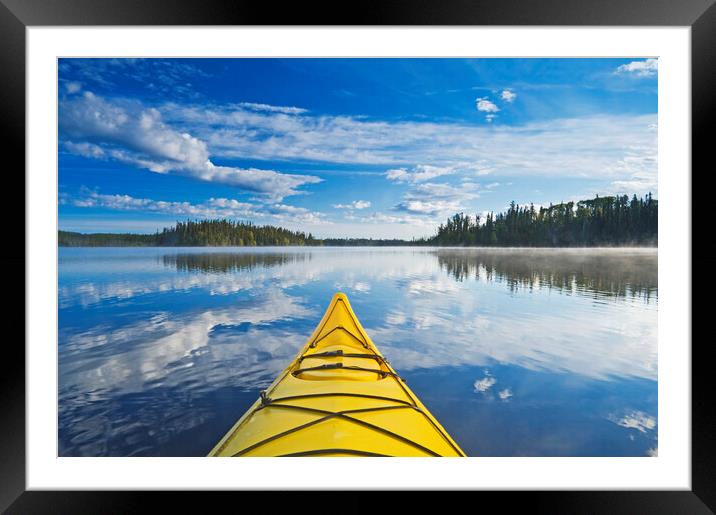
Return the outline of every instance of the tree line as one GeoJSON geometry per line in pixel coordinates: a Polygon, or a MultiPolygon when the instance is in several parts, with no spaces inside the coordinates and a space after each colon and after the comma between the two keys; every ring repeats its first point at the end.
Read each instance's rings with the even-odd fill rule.
{"type": "Polygon", "coordinates": [[[576,202],[568,202],[535,209],[534,205],[520,206],[512,202],[506,212],[497,214],[489,213],[483,221],[478,214],[474,217],[460,213],[454,215],[439,227],[436,235],[426,240],[427,245],[446,246],[543,246],[547,247],[564,246],[643,245],[656,246],[658,239],[658,202],[650,193],[639,199],[635,194],[630,200],[627,195],[600,197],[576,202]]]}
{"type": "Polygon", "coordinates": [[[100,233],[86,234],[75,232],[64,231],[60,230],[58,233],[58,245],[62,247],[90,247],[133,246],[157,246],[157,241],[154,234],[133,234],[123,233],[119,234],[109,233],[100,233]]]}
{"type": "Polygon", "coordinates": [[[163,246],[262,246],[313,245],[315,241],[313,235],[298,231],[293,231],[279,227],[269,225],[257,226],[249,222],[234,221],[226,219],[215,219],[213,220],[178,222],[173,228],[166,228],[156,235],[158,245],[163,246]]]}
{"type": "Polygon", "coordinates": [[[177,222],[175,226],[149,235],[135,234],[83,234],[74,232],[58,231],[59,246],[283,246],[294,245],[299,246],[320,244],[311,233],[290,230],[270,225],[258,226],[248,222],[233,221],[225,219],[177,222]]]}
{"type": "Polygon", "coordinates": [[[410,245],[443,246],[529,246],[538,247],[636,245],[656,246],[658,241],[658,201],[649,193],[645,197],[609,196],[574,202],[561,203],[547,207],[521,206],[512,202],[506,212],[496,214],[490,213],[484,218],[457,213],[440,226],[433,237],[409,240],[360,238],[339,238],[317,239],[312,234],[269,225],[258,226],[253,223],[220,219],[178,222],[174,226],[152,234],[113,234],[105,233],[85,234],[74,232],[58,231],[59,246],[339,246],[387,246],[410,245]]]}

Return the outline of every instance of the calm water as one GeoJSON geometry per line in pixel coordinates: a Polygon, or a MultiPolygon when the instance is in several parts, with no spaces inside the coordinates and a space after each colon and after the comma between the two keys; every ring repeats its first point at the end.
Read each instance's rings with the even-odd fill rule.
{"type": "Polygon", "coordinates": [[[61,456],[203,456],[297,353],[321,317],[334,292],[343,290],[375,344],[469,456],[646,456],[657,451],[657,320],[658,294],[656,250],[584,250],[357,248],[283,249],[147,249],[137,248],[59,249],[59,452],[61,456]]]}

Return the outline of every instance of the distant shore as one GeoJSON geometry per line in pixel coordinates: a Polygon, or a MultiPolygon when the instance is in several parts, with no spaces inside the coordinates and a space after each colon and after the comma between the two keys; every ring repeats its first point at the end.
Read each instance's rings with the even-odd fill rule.
{"type": "Polygon", "coordinates": [[[96,248],[105,247],[120,248],[125,247],[142,248],[255,248],[278,247],[332,248],[347,247],[416,247],[454,249],[473,249],[477,248],[490,249],[581,249],[650,249],[658,247],[657,242],[649,243],[609,245],[603,243],[592,245],[555,245],[549,246],[527,245],[457,245],[430,243],[407,240],[383,239],[337,239],[315,240],[310,244],[298,244],[294,243],[284,244],[242,245],[190,244],[160,244],[123,242],[121,237],[136,235],[105,233],[78,233],[63,231],[58,231],[63,234],[59,241],[59,247],[68,248],[96,248]],[[71,244],[64,239],[67,235],[71,235],[74,240],[71,244]],[[118,236],[116,241],[111,236],[118,236]]]}
{"type": "Polygon", "coordinates": [[[315,238],[312,234],[270,225],[259,226],[252,223],[227,219],[178,221],[175,225],[152,234],[110,233],[85,233],[58,231],[58,244],[62,247],[251,247],[278,246],[377,246],[492,247],[569,248],[594,247],[658,247],[658,201],[648,194],[643,199],[633,195],[631,199],[626,195],[599,197],[587,200],[565,202],[536,209],[533,204],[521,206],[512,202],[505,213],[469,216],[458,212],[438,226],[435,236],[409,240],[398,239],[348,238],[315,238]]]}

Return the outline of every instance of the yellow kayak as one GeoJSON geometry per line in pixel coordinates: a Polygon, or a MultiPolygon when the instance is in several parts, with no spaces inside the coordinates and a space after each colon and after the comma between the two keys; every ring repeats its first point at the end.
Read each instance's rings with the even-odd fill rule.
{"type": "Polygon", "coordinates": [[[321,321],[297,356],[210,452],[209,456],[255,457],[264,456],[466,456],[459,447],[393,369],[371,341],[352,310],[347,297],[341,293],[336,293],[321,321]]]}

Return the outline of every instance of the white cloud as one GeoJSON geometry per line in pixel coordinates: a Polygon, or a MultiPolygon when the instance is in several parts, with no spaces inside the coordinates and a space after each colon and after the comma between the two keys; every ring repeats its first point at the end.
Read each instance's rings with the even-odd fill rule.
{"type": "Polygon", "coordinates": [[[84,84],[89,84],[91,88],[112,91],[118,90],[118,84],[124,84],[128,80],[136,82],[139,86],[144,88],[145,93],[154,94],[160,97],[166,97],[170,95],[175,98],[181,96],[192,98],[196,98],[200,96],[193,88],[191,81],[211,76],[199,68],[181,60],[170,60],[151,58],[91,59],[72,59],[61,59],[58,67],[61,73],[81,79],[84,84]]]}
{"type": "Polygon", "coordinates": [[[274,222],[290,221],[310,224],[321,223],[327,223],[323,218],[323,213],[311,211],[305,208],[276,203],[263,205],[258,205],[225,198],[211,198],[203,203],[193,204],[189,202],[182,202],[166,201],[143,198],[137,198],[127,195],[116,195],[101,194],[97,192],[84,190],[83,195],[72,200],[72,204],[76,207],[93,208],[101,208],[124,211],[137,211],[177,216],[185,216],[203,218],[242,218],[261,219],[274,222]]]}
{"type": "Polygon", "coordinates": [[[359,210],[368,208],[372,205],[370,201],[360,200],[356,200],[346,204],[335,204],[331,206],[337,209],[355,209],[359,210]]]}
{"type": "MultiPolygon", "coordinates": [[[[603,115],[532,122],[522,125],[501,125],[493,127],[470,124],[405,121],[396,122],[376,121],[347,116],[286,115],[282,113],[252,111],[238,106],[189,106],[166,104],[161,107],[163,119],[174,124],[191,128],[191,133],[205,141],[212,154],[225,158],[243,158],[263,160],[293,160],[316,162],[385,165],[389,167],[385,177],[396,182],[427,180],[435,174],[464,173],[459,169],[470,163],[481,163],[486,173],[536,177],[587,177],[591,179],[624,180],[629,178],[614,169],[617,163],[637,147],[648,156],[656,153],[656,132],[644,129],[657,122],[657,115],[603,115]]],[[[651,173],[656,177],[656,167],[651,173]]]]}
{"type": "Polygon", "coordinates": [[[138,198],[127,195],[113,195],[88,192],[83,196],[75,198],[72,202],[75,207],[105,208],[114,210],[150,212],[180,216],[193,216],[205,218],[211,218],[223,216],[235,217],[240,216],[250,216],[255,214],[254,206],[250,204],[227,199],[211,199],[201,204],[194,204],[186,202],[163,201],[144,198],[138,198]]]}
{"type": "MultiPolygon", "coordinates": [[[[656,172],[658,164],[657,149],[644,145],[636,146],[626,149],[623,157],[615,162],[610,166],[609,171],[612,175],[620,178],[611,182],[612,192],[617,194],[632,193],[641,195],[650,192],[655,192],[659,189],[656,172]]],[[[652,132],[650,128],[646,131],[652,132]]]]}
{"type": "Polygon", "coordinates": [[[349,116],[321,116],[252,110],[237,104],[228,106],[163,104],[154,109],[126,100],[105,101],[86,92],[61,103],[60,116],[61,135],[65,143],[95,145],[103,152],[105,159],[115,159],[162,173],[179,173],[204,180],[221,181],[253,191],[274,201],[300,192],[302,186],[320,182],[320,178],[308,175],[288,174],[279,171],[216,166],[213,159],[294,160],[319,162],[386,165],[388,179],[409,184],[424,182],[439,176],[452,174],[485,173],[537,177],[572,177],[606,181],[632,181],[656,183],[656,132],[648,127],[656,123],[656,115],[605,115],[534,122],[518,126],[502,125],[491,127],[454,123],[373,121],[349,116]],[[470,163],[480,163],[481,170],[465,170],[470,163]],[[644,166],[638,169],[633,166],[640,159],[644,166]],[[140,122],[140,114],[144,114],[144,127],[140,122]]]}
{"type": "Polygon", "coordinates": [[[213,208],[217,208],[235,210],[244,210],[248,211],[256,208],[256,206],[252,204],[238,201],[234,199],[218,198],[212,198],[207,201],[207,205],[211,206],[213,208]]]}
{"type": "Polygon", "coordinates": [[[634,61],[627,64],[621,65],[616,69],[616,73],[627,74],[637,77],[654,77],[658,72],[658,59],[651,58],[641,61],[634,61]]]}
{"type": "Polygon", "coordinates": [[[476,183],[465,181],[456,186],[443,183],[426,183],[414,186],[407,195],[408,198],[415,199],[432,199],[455,200],[466,200],[478,198],[480,194],[476,193],[480,186],[476,183]]]}
{"type": "Polygon", "coordinates": [[[291,114],[302,114],[308,112],[307,109],[295,107],[277,106],[266,104],[259,103],[241,102],[239,105],[246,108],[257,111],[263,111],[276,113],[291,114]]]}
{"type": "Polygon", "coordinates": [[[414,214],[402,215],[393,215],[380,212],[377,212],[365,217],[355,217],[356,221],[362,224],[368,223],[373,224],[397,224],[410,225],[418,227],[428,227],[432,228],[435,224],[433,219],[427,219],[422,216],[414,216],[414,214]]]}
{"type": "Polygon", "coordinates": [[[475,381],[474,386],[475,391],[478,392],[483,393],[490,389],[496,382],[496,379],[492,377],[485,377],[485,378],[475,381]]]}
{"type": "Polygon", "coordinates": [[[298,222],[311,224],[322,223],[326,224],[331,223],[324,219],[324,215],[322,213],[311,211],[305,208],[276,203],[271,205],[265,206],[260,209],[266,210],[274,220],[285,222],[298,222]]]}
{"type": "Polygon", "coordinates": [[[465,210],[465,202],[479,197],[477,190],[480,185],[466,181],[457,186],[441,183],[424,183],[413,186],[404,196],[404,200],[397,204],[393,209],[415,215],[423,215],[437,217],[453,214],[458,211],[465,210]]]}
{"type": "Polygon", "coordinates": [[[396,205],[395,209],[399,211],[403,211],[414,214],[422,214],[435,215],[448,212],[453,213],[459,209],[459,204],[457,201],[437,200],[405,200],[396,205]]]}
{"type": "Polygon", "coordinates": [[[100,146],[86,142],[80,143],[75,143],[68,141],[65,144],[65,148],[69,151],[74,154],[97,159],[101,159],[106,157],[104,150],[100,146]]]}
{"type": "MultiPolygon", "coordinates": [[[[658,187],[657,181],[651,174],[648,173],[644,174],[635,174],[628,180],[619,180],[611,182],[611,190],[605,193],[623,194],[635,194],[642,195],[651,192],[653,193],[657,191],[658,187]]],[[[601,189],[602,194],[605,194],[604,189],[601,189]]]]}
{"type": "Polygon", "coordinates": [[[407,182],[409,177],[409,173],[407,169],[403,168],[398,169],[392,169],[385,172],[386,177],[390,180],[400,182],[407,182]]]}
{"type": "Polygon", "coordinates": [[[72,94],[79,92],[82,88],[82,84],[78,82],[74,81],[68,81],[70,82],[65,82],[65,88],[67,93],[72,94]]]}
{"type": "Polygon", "coordinates": [[[453,166],[444,166],[442,167],[422,164],[416,166],[409,170],[405,168],[392,169],[385,172],[386,177],[390,180],[398,182],[405,182],[414,183],[423,182],[441,176],[457,172],[457,167],[453,166]]]}
{"type": "Polygon", "coordinates": [[[258,169],[254,168],[244,169],[232,167],[215,166],[209,161],[204,169],[196,175],[203,180],[231,185],[241,189],[255,192],[275,201],[279,201],[287,196],[300,194],[297,188],[306,184],[315,184],[323,180],[315,176],[287,174],[271,170],[258,169]]]}
{"type": "Polygon", "coordinates": [[[494,114],[500,111],[497,105],[492,102],[485,97],[481,97],[476,99],[476,107],[478,111],[487,113],[485,119],[488,123],[492,123],[493,119],[498,115],[494,114]]]}
{"type": "Polygon", "coordinates": [[[502,400],[507,400],[514,395],[512,392],[509,388],[499,391],[498,393],[498,397],[502,400]]]}
{"type": "Polygon", "coordinates": [[[287,196],[301,193],[296,189],[303,185],[321,182],[320,178],[307,175],[286,174],[271,170],[217,166],[212,163],[206,143],[188,133],[176,130],[165,123],[156,108],[146,108],[135,102],[110,102],[88,91],[80,97],[60,103],[60,129],[68,139],[65,144],[67,149],[86,157],[109,158],[147,169],[156,173],[176,173],[202,180],[230,185],[256,193],[274,201],[279,201],[287,196]]]}
{"type": "Polygon", "coordinates": [[[477,110],[481,112],[491,113],[495,113],[500,111],[497,105],[492,102],[486,97],[480,97],[475,100],[477,110]]]}
{"type": "Polygon", "coordinates": [[[517,95],[516,93],[509,89],[506,89],[501,92],[501,99],[509,103],[513,102],[516,99],[517,95]]]}
{"type": "Polygon", "coordinates": [[[421,164],[410,169],[404,168],[392,169],[385,171],[385,176],[389,180],[401,183],[409,183],[411,184],[422,183],[441,176],[457,174],[468,175],[486,175],[494,171],[491,167],[487,165],[484,159],[477,162],[463,162],[448,166],[437,166],[421,164]]]}

